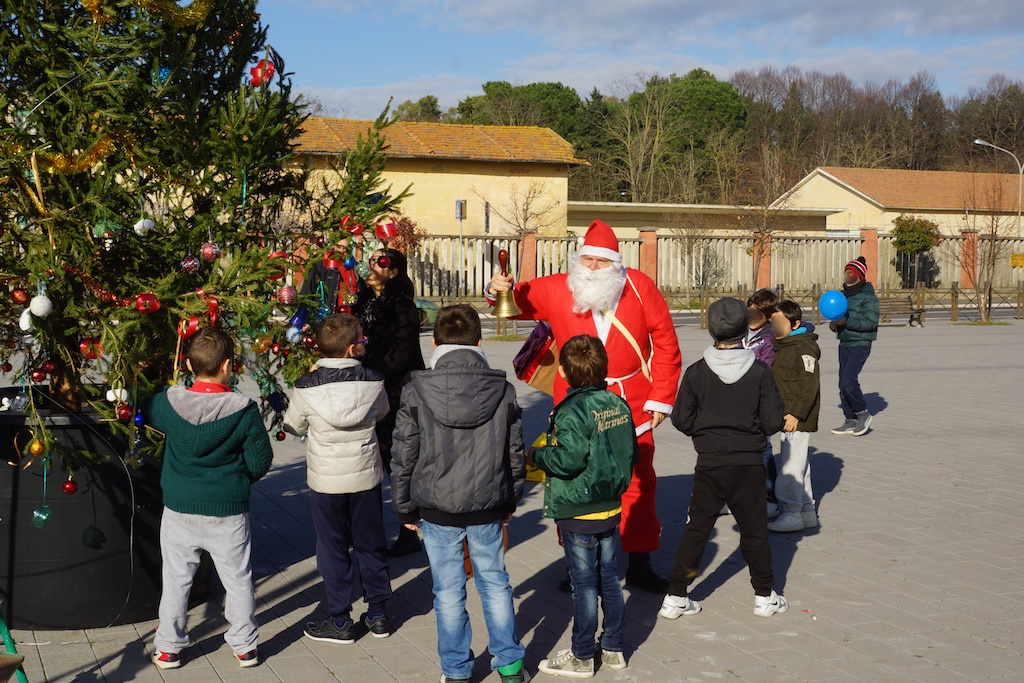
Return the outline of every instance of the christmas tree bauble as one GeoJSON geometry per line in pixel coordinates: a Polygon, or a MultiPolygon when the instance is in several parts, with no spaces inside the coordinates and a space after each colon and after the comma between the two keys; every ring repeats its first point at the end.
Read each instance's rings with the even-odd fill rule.
{"type": "Polygon", "coordinates": [[[53,310],[53,302],[45,295],[41,294],[32,298],[29,307],[30,312],[37,317],[43,318],[49,315],[53,310]]]}
{"type": "Polygon", "coordinates": [[[202,245],[200,252],[201,257],[208,262],[212,262],[221,256],[221,249],[216,243],[208,242],[202,245]]]}
{"type": "Polygon", "coordinates": [[[155,226],[155,222],[148,218],[142,218],[133,227],[135,233],[141,237],[145,237],[155,226]]]}
{"type": "Polygon", "coordinates": [[[23,288],[17,288],[11,291],[11,300],[17,305],[24,305],[30,300],[30,296],[27,290],[23,288]]]}
{"type": "Polygon", "coordinates": [[[137,296],[135,300],[135,308],[140,312],[153,313],[159,310],[161,306],[159,299],[153,293],[142,293],[137,296]]]}
{"type": "Polygon", "coordinates": [[[196,256],[189,254],[181,260],[180,265],[182,271],[189,274],[196,274],[199,270],[201,266],[201,262],[196,256]]]}
{"type": "Polygon", "coordinates": [[[45,450],[45,446],[44,442],[38,439],[33,439],[29,444],[29,453],[34,456],[38,456],[42,454],[45,450]]]}
{"type": "Polygon", "coordinates": [[[31,381],[38,383],[45,381],[46,377],[46,372],[41,369],[36,369],[31,371],[30,376],[31,381]]]}
{"type": "Polygon", "coordinates": [[[129,420],[132,416],[132,407],[125,403],[120,403],[116,408],[116,414],[118,418],[123,421],[129,420]]]}
{"type": "Polygon", "coordinates": [[[78,489],[78,484],[72,479],[68,479],[63,483],[62,488],[63,492],[67,495],[72,495],[76,493],[78,489]]]}
{"type": "Polygon", "coordinates": [[[288,285],[280,287],[277,293],[277,297],[279,302],[284,305],[290,305],[295,303],[297,298],[297,293],[295,287],[288,285]]]}

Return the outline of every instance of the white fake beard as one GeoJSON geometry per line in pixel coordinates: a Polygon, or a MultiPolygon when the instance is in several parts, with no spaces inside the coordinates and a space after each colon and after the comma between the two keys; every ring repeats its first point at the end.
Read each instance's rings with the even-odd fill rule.
{"type": "Polygon", "coordinates": [[[574,299],[573,309],[574,313],[581,314],[591,311],[602,311],[610,309],[617,301],[621,294],[625,283],[626,270],[620,263],[614,263],[604,268],[592,270],[581,265],[577,259],[571,267],[567,282],[574,299]]]}

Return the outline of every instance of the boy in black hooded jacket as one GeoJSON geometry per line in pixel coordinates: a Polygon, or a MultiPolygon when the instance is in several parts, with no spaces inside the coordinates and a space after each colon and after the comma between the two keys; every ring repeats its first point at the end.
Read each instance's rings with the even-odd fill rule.
{"type": "Polygon", "coordinates": [[[727,298],[712,303],[708,310],[708,328],[716,344],[704,351],[703,358],[686,369],[671,417],[673,426],[692,438],[697,457],[688,518],[669,580],[669,590],[658,616],[671,619],[697,614],[702,607],[687,596],[687,587],[698,576],[705,546],[723,505],[728,504],[741,532],[740,549],[751,573],[751,583],[755,591],[754,615],[766,617],[788,610],[788,602],[773,590],[774,580],[767,530],[765,471],[761,456],[767,437],[780,430],[783,424],[783,404],[769,367],[754,358],[753,352],[740,346],[747,330],[747,307],[739,299],[727,298]]]}

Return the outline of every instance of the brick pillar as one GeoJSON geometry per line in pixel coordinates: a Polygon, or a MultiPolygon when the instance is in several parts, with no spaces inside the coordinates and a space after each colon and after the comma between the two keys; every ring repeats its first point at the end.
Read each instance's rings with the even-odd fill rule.
{"type": "Polygon", "coordinates": [[[878,268],[878,229],[863,229],[859,232],[862,238],[861,254],[865,259],[868,273],[867,280],[872,281],[877,284],[882,280],[878,268]]]}
{"type": "Polygon", "coordinates": [[[537,273],[537,234],[534,232],[528,232],[523,236],[522,245],[522,251],[519,263],[519,275],[517,281],[522,282],[528,281],[534,279],[537,273]]]}
{"type": "Polygon", "coordinates": [[[639,234],[642,241],[639,252],[639,270],[657,283],[658,273],[658,254],[657,233],[656,229],[641,229],[639,234]]]}
{"type": "Polygon", "coordinates": [[[978,249],[978,232],[975,230],[962,230],[963,238],[961,260],[961,269],[960,286],[968,288],[977,288],[978,261],[979,252],[978,249]]]}
{"type": "Polygon", "coordinates": [[[753,246],[752,265],[757,264],[757,271],[755,274],[755,289],[768,288],[772,287],[771,278],[771,233],[755,233],[755,241],[753,246]],[[760,263],[757,262],[758,251],[759,249],[761,254],[760,263]]]}

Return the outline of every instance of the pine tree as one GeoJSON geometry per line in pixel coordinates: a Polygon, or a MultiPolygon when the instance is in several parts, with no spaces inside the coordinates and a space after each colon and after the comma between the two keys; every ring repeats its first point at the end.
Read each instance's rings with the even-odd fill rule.
{"type": "MultiPolygon", "coordinates": [[[[295,142],[304,118],[304,103],[293,95],[282,57],[268,46],[254,0],[194,0],[185,6],[166,0],[2,0],[0,23],[0,257],[0,355],[3,370],[14,383],[26,386],[45,382],[68,403],[80,396],[111,417],[134,446],[148,443],[137,408],[142,397],[180,378],[180,354],[188,334],[201,325],[220,324],[236,338],[245,372],[258,381],[272,430],[285,404],[279,376],[298,377],[315,353],[288,324],[297,306],[316,302],[295,301],[278,277],[305,270],[307,259],[319,259],[347,233],[341,222],[371,226],[394,211],[401,196],[379,187],[384,162],[386,111],[336,170],[337,179],[311,188],[309,169],[294,164],[295,142]]],[[[33,435],[48,453],[72,460],[78,455],[60,452],[38,415],[41,399],[26,391],[33,435]]]]}

